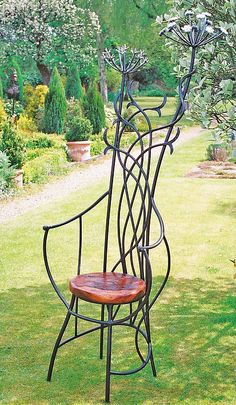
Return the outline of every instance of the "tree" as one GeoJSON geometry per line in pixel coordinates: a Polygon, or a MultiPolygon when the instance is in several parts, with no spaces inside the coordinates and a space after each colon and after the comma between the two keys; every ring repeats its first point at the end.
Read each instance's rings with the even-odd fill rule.
{"type": "MultiPolygon", "coordinates": [[[[226,35],[220,38],[216,43],[212,43],[205,47],[199,49],[198,54],[197,69],[192,89],[189,96],[189,100],[191,107],[191,113],[193,117],[201,122],[204,127],[215,129],[215,135],[218,140],[229,141],[232,136],[232,131],[236,131],[236,67],[235,63],[236,59],[236,28],[235,23],[236,3],[229,0],[223,2],[220,0],[202,0],[198,1],[194,0],[189,0],[188,5],[197,13],[208,12],[212,17],[209,16],[210,23],[213,29],[220,26],[222,30],[226,35]]],[[[180,18],[183,18],[186,1],[182,0],[175,0],[172,15],[179,14],[180,18]]],[[[175,57],[184,69],[188,56],[185,50],[183,49],[175,53],[175,57]]]]}
{"type": "Polygon", "coordinates": [[[93,127],[93,134],[96,134],[100,132],[105,126],[105,114],[103,100],[99,92],[98,92],[93,84],[91,84],[88,90],[87,95],[85,95],[83,99],[82,106],[84,114],[90,121],[93,127]]]}
{"type": "Polygon", "coordinates": [[[54,133],[60,134],[63,130],[66,113],[66,101],[65,92],[60,76],[56,67],[53,70],[48,93],[46,94],[45,103],[44,125],[44,129],[46,133],[54,133]]]}
{"type": "Polygon", "coordinates": [[[80,76],[77,68],[76,65],[74,65],[69,69],[68,73],[68,77],[67,78],[65,91],[66,93],[66,98],[69,99],[73,98],[79,100],[82,96],[83,92],[81,84],[80,76]]]}
{"type": "Polygon", "coordinates": [[[95,47],[95,33],[99,26],[97,17],[95,13],[80,8],[75,5],[73,1],[63,0],[23,0],[19,1],[15,0],[2,0],[0,10],[0,18],[1,24],[0,31],[1,53],[1,59],[7,54],[17,55],[26,58],[29,56],[35,61],[40,72],[44,83],[48,85],[50,80],[50,67],[56,63],[60,62],[65,65],[70,61],[76,61],[78,58],[85,63],[88,63],[94,55],[95,47]]]}

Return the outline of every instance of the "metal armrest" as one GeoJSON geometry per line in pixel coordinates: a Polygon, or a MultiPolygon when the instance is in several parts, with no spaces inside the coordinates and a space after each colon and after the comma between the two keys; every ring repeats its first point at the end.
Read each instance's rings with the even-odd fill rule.
{"type": "Polygon", "coordinates": [[[52,229],[58,228],[68,224],[78,219],[79,219],[80,225],[80,236],[79,249],[78,268],[78,272],[80,267],[81,262],[82,240],[82,219],[83,215],[84,215],[91,210],[109,194],[108,190],[92,204],[87,208],[86,209],[75,216],[71,218],[66,221],[56,224],[43,226],[43,230],[45,231],[44,235],[43,244],[43,256],[47,273],[53,287],[58,296],[68,309],[70,308],[70,305],[58,287],[51,272],[48,259],[47,250],[47,242],[49,230],[52,229]]]}
{"type": "Polygon", "coordinates": [[[83,211],[78,214],[75,216],[63,222],[56,224],[51,225],[47,225],[43,226],[43,230],[46,231],[66,225],[76,220],[84,215],[92,209],[108,195],[109,191],[106,191],[103,195],[98,198],[95,202],[83,211]]]}

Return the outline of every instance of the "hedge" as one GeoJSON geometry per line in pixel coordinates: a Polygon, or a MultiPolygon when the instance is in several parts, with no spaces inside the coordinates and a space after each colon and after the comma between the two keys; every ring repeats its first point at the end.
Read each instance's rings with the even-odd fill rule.
{"type": "Polygon", "coordinates": [[[26,163],[23,167],[24,177],[24,183],[41,183],[45,182],[50,175],[55,175],[62,174],[67,172],[67,161],[66,152],[63,150],[58,149],[58,150],[54,149],[47,152],[26,163]]]}

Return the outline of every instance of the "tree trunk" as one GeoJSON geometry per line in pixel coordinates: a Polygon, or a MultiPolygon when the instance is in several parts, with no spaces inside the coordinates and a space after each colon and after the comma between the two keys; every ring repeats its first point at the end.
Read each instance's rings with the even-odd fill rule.
{"type": "Polygon", "coordinates": [[[48,86],[50,81],[51,73],[47,66],[42,63],[38,62],[37,65],[37,67],[40,73],[44,84],[48,86]]]}
{"type": "Polygon", "coordinates": [[[103,43],[100,32],[97,36],[98,56],[99,75],[100,79],[100,90],[104,101],[107,102],[108,100],[108,96],[107,85],[105,69],[105,61],[103,55],[103,49],[104,51],[103,44],[103,43]]]}

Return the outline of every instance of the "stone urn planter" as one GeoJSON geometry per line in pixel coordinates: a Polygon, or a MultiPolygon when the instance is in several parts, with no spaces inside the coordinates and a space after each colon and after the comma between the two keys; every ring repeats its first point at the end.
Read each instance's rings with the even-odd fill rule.
{"type": "Polygon", "coordinates": [[[17,169],[15,172],[15,183],[17,188],[22,188],[23,186],[23,170],[21,169],[17,169]]]}
{"type": "Polygon", "coordinates": [[[67,142],[68,152],[70,159],[75,162],[82,162],[90,159],[90,146],[91,142],[89,141],[89,137],[92,132],[92,126],[89,120],[80,116],[76,116],[68,123],[67,130],[65,134],[65,138],[67,142]]]}
{"type": "Polygon", "coordinates": [[[67,144],[68,149],[68,153],[70,157],[71,160],[75,162],[82,162],[90,159],[91,158],[90,153],[90,146],[91,142],[89,141],[68,141],[67,144]]]}

